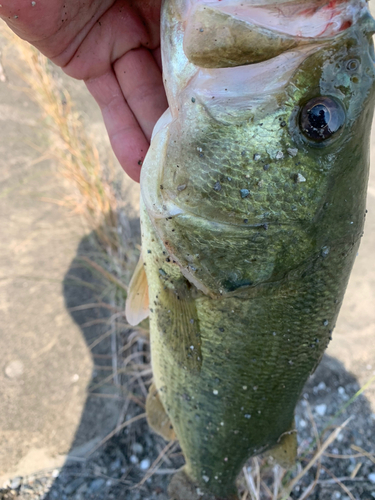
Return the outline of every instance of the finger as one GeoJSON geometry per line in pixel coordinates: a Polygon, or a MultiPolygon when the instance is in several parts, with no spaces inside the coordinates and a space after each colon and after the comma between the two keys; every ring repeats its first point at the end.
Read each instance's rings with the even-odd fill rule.
{"type": "Polygon", "coordinates": [[[106,73],[114,62],[128,52],[133,49],[145,46],[155,49],[158,45],[149,35],[142,20],[132,6],[130,0],[117,0],[112,8],[107,10],[98,21],[94,24],[86,37],[82,42],[69,62],[64,67],[64,71],[70,76],[80,79],[84,79],[95,78],[106,73]]]}
{"type": "Polygon", "coordinates": [[[137,182],[139,182],[140,171],[145,156],[149,146],[149,143],[132,112],[126,102],[115,75],[112,70],[97,78],[85,81],[87,88],[100,106],[113,150],[120,163],[128,175],[137,182]]]}
{"type": "Polygon", "coordinates": [[[115,62],[114,66],[114,70],[124,96],[127,103],[137,120],[147,139],[150,140],[152,132],[156,122],[168,107],[166,96],[163,84],[161,72],[155,59],[149,50],[142,48],[135,50],[131,50],[115,62]]]}

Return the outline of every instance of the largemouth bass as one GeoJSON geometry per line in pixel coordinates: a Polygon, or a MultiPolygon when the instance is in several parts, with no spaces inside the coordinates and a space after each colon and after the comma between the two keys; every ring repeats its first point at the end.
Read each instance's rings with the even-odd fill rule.
{"type": "Polygon", "coordinates": [[[146,406],[150,425],[167,439],[178,438],[186,460],[185,470],[173,478],[170,491],[172,498],[237,498],[235,480],[247,458],[268,451],[282,466],[290,466],[296,455],[294,409],[305,382],[319,362],[330,340],[363,231],[369,160],[369,139],[374,104],[375,78],[372,36],[375,26],[364,0],[165,0],[162,13],[162,47],[164,80],[170,107],[157,124],[141,175],[142,256],[131,283],[127,307],[128,322],[135,324],[150,314],[151,351],[154,380],[146,406]]]}

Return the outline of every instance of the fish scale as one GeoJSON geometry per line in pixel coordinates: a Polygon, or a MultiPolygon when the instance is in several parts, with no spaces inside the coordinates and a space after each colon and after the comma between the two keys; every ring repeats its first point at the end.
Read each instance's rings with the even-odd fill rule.
{"type": "MultiPolygon", "coordinates": [[[[146,406],[150,425],[167,439],[177,436],[186,461],[185,468],[174,476],[169,489],[172,500],[227,500],[237,498],[235,481],[247,458],[267,451],[282,465],[290,468],[295,458],[297,446],[293,411],[306,381],[319,362],[331,338],[364,227],[369,161],[369,138],[375,94],[375,76],[371,37],[375,26],[364,2],[342,1],[329,6],[323,0],[315,10],[313,1],[290,2],[290,32],[280,45],[270,22],[266,32],[248,19],[246,9],[255,2],[242,2],[238,13],[229,20],[231,36],[226,37],[225,20],[238,2],[165,0],[162,14],[163,70],[170,108],[158,123],[141,173],[142,254],[130,286],[127,308],[128,321],[134,325],[149,314],[152,363],[154,382],[146,406]],[[306,6],[310,23],[317,19],[324,25],[328,8],[340,23],[312,39],[293,40],[293,22],[303,27],[302,4],[306,6]],[[193,37],[207,27],[203,58],[193,37]],[[204,29],[195,9],[208,3],[210,10],[204,13],[204,29]],[[262,49],[252,50],[247,41],[259,38],[262,49]],[[220,44],[215,47],[216,20],[220,19],[220,44]]],[[[269,0],[260,18],[267,22],[267,10],[286,2],[269,0]]]]}
{"type": "MultiPolygon", "coordinates": [[[[240,127],[232,127],[229,133],[226,127],[222,127],[214,134],[197,129],[193,118],[190,123],[185,121],[185,129],[193,145],[179,153],[173,148],[173,134],[170,141],[164,172],[163,186],[169,193],[177,195],[179,205],[194,213],[199,212],[220,211],[220,220],[230,222],[242,222],[248,215],[259,222],[263,219],[268,220],[268,216],[263,213],[270,210],[274,218],[290,221],[290,204],[296,205],[298,212],[298,219],[302,219],[311,214],[311,207],[307,206],[303,198],[309,195],[312,207],[316,199],[316,193],[321,191],[321,183],[326,182],[326,178],[313,162],[302,153],[291,159],[286,150],[291,148],[290,137],[281,146],[286,155],[282,161],[270,158],[263,143],[255,143],[252,150],[246,149],[246,156],[242,154],[247,143],[248,130],[256,128],[256,124],[247,124],[240,127]],[[193,162],[201,167],[189,172],[188,180],[186,171],[188,167],[176,169],[180,153],[186,165],[193,162]],[[301,173],[310,181],[306,184],[297,184],[294,179],[296,173],[301,173]],[[241,199],[240,189],[248,189],[250,193],[248,199],[241,199]],[[177,190],[178,186],[185,183],[187,187],[180,194],[177,190]],[[196,144],[205,152],[204,157],[199,157],[196,144]],[[219,180],[221,184],[220,192],[214,191],[214,186],[219,180]],[[255,154],[260,154],[262,161],[257,163],[253,158],[255,154]],[[265,172],[262,165],[269,165],[269,169],[265,172]],[[177,170],[176,176],[171,174],[177,170]],[[199,190],[199,196],[195,195],[199,190]]],[[[213,126],[208,119],[207,128],[213,126]]],[[[275,130],[271,129],[268,133],[272,134],[275,130]]]]}
{"type": "MultiPolygon", "coordinates": [[[[180,360],[177,364],[175,354],[161,329],[151,331],[154,380],[184,452],[189,473],[198,484],[206,485],[203,475],[209,478],[210,490],[217,495],[228,496],[235,490],[235,479],[245,460],[250,456],[276,443],[281,434],[289,429],[292,422],[295,403],[301,392],[305,381],[320,359],[329,341],[346,285],[349,270],[341,269],[350,266],[358,247],[358,243],[350,248],[343,246],[318,263],[303,283],[282,283],[265,288],[252,299],[234,297],[217,301],[204,296],[195,299],[201,339],[201,368],[187,370],[180,360]],[[344,250],[350,253],[350,261],[342,256],[344,250]],[[345,278],[336,280],[336,272],[345,278]],[[230,465],[224,458],[231,459],[230,465]]],[[[159,265],[168,274],[176,265],[166,263],[157,239],[146,213],[142,214],[142,233],[146,247],[153,249],[145,260],[148,270],[150,301],[156,300],[157,304],[150,316],[151,321],[160,324],[160,318],[168,315],[169,303],[158,302],[163,286],[159,276],[159,265]]]]}

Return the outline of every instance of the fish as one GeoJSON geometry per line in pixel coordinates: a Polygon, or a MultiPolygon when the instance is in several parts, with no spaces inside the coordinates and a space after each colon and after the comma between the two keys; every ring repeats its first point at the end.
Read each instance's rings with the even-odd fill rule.
{"type": "Polygon", "coordinates": [[[178,439],[186,464],[171,480],[169,497],[179,500],[200,498],[230,500],[237,499],[236,479],[246,461],[254,455],[269,454],[283,467],[292,467],[298,447],[293,412],[307,379],[319,364],[333,331],[364,228],[369,162],[369,141],[375,94],[374,49],[372,39],[375,23],[364,0],[164,0],[161,27],[163,74],[169,107],[157,123],[141,174],[141,207],[142,253],[130,285],[126,308],[127,319],[133,326],[149,316],[153,381],[146,404],[149,425],[164,438],[178,439]]]}

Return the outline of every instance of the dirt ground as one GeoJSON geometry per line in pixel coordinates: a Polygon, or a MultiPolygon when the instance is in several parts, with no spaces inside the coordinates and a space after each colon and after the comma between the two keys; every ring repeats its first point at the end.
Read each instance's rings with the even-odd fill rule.
{"type": "MultiPolygon", "coordinates": [[[[108,341],[92,346],[103,334],[104,328],[100,321],[107,316],[101,308],[85,310],[78,307],[92,303],[96,296],[90,287],[79,286],[78,282],[101,286],[97,277],[78,264],[80,257],[96,254],[95,238],[81,219],[59,204],[69,193],[69,184],[59,176],[52,160],[42,157],[49,141],[39,107],[19,88],[25,85],[17,71],[17,54],[7,45],[0,25],[0,234],[0,450],[0,500],[14,499],[88,499],[167,500],[166,487],[171,472],[183,464],[177,444],[167,453],[159,470],[142,483],[152,463],[164,449],[166,443],[150,431],[142,417],[96,449],[97,445],[122,422],[141,415],[143,410],[134,403],[124,411],[126,400],[114,384],[103,384],[94,396],[91,389],[103,379],[103,371],[114,347],[108,341]]],[[[311,417],[321,431],[330,419],[375,373],[375,267],[373,263],[375,244],[375,168],[370,175],[365,233],[350,281],[332,342],[320,367],[309,381],[297,410],[296,422],[301,450],[312,442],[314,435],[311,417]]],[[[352,416],[351,421],[329,450],[330,456],[324,456],[318,485],[309,498],[323,500],[354,498],[364,500],[375,499],[375,383],[335,420],[335,425],[352,416]],[[336,482],[338,477],[350,493],[336,482]]],[[[99,110],[80,82],[63,79],[99,148],[109,148],[99,110]]],[[[122,194],[130,202],[126,225],[133,240],[139,241],[137,214],[139,187],[130,181],[123,181],[122,194]]],[[[298,498],[314,478],[315,467],[293,491],[292,498],[298,498]]],[[[375,165],[375,129],[371,141],[371,162],[375,165]]]]}

